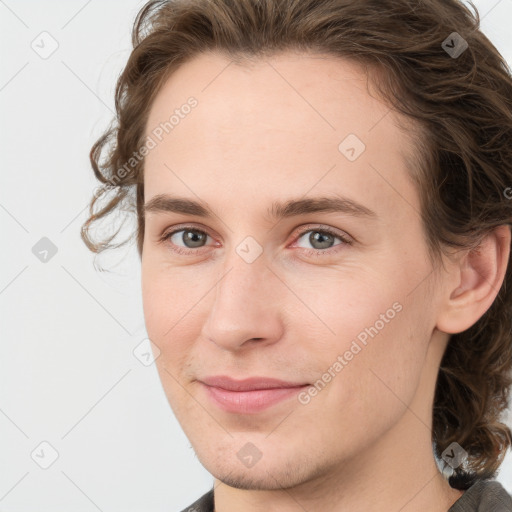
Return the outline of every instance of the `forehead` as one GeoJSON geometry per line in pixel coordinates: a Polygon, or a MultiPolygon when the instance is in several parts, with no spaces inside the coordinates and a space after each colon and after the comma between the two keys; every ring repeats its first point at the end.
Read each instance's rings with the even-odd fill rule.
{"type": "Polygon", "coordinates": [[[413,141],[396,124],[396,114],[380,99],[370,93],[367,77],[356,63],[330,56],[306,54],[284,53],[265,59],[252,59],[239,65],[223,54],[210,53],[199,55],[176,70],[163,86],[151,107],[145,133],[155,140],[156,145],[145,158],[145,200],[163,191],[177,190],[190,195],[190,191],[208,195],[208,189],[221,186],[249,199],[258,194],[275,194],[285,187],[290,194],[304,195],[315,186],[315,192],[326,192],[334,187],[364,190],[370,201],[395,202],[397,193],[415,201],[412,183],[408,180],[405,156],[413,152],[413,141]],[[194,108],[185,107],[192,97],[195,102],[194,108]]]}
{"type": "MultiPolygon", "coordinates": [[[[182,107],[192,95],[197,99],[199,108],[194,108],[195,123],[205,126],[203,132],[196,132],[195,140],[204,141],[208,135],[236,126],[250,128],[251,133],[272,130],[293,131],[295,137],[339,133],[349,130],[363,136],[389,112],[389,107],[380,100],[369,94],[367,76],[356,63],[331,56],[315,54],[282,53],[268,58],[253,58],[237,63],[224,54],[210,52],[198,55],[175,70],[164,84],[151,107],[146,129],[147,134],[163,120],[168,119],[173,110],[182,107]],[[293,125],[298,120],[308,124],[293,125]],[[216,130],[206,130],[214,125],[216,130]]],[[[392,116],[383,123],[389,128],[394,123],[392,116]]],[[[182,127],[175,126],[174,132],[183,131],[183,126],[191,123],[180,123],[182,127]]]]}

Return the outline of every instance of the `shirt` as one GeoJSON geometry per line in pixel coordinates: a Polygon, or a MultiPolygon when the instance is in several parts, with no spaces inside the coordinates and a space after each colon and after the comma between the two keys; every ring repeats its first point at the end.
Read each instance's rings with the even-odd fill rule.
{"type": "MultiPolygon", "coordinates": [[[[490,480],[485,480],[476,482],[464,492],[462,496],[453,504],[447,512],[512,512],[512,498],[498,481],[490,480]]],[[[213,488],[195,502],[181,512],[214,512],[213,488]]]]}

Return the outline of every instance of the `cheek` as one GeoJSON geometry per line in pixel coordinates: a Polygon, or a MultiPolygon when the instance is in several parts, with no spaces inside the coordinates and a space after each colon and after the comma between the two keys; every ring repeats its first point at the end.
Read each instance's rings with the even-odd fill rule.
{"type": "Polygon", "coordinates": [[[167,386],[173,387],[173,380],[170,375],[178,377],[174,368],[183,366],[186,362],[186,349],[189,339],[183,331],[184,326],[189,325],[187,312],[194,306],[194,298],[189,288],[183,286],[181,281],[169,278],[171,274],[153,270],[147,266],[142,270],[142,296],[145,324],[148,337],[160,349],[160,354],[155,362],[162,381],[167,386]]]}
{"type": "Polygon", "coordinates": [[[149,339],[159,348],[160,353],[155,362],[162,386],[172,409],[177,412],[181,411],[186,415],[186,409],[191,406],[181,384],[183,380],[182,372],[186,370],[189,360],[188,356],[191,344],[191,338],[197,334],[186,332],[187,326],[193,325],[189,322],[189,315],[194,313],[192,308],[197,299],[196,294],[174,277],[172,272],[155,271],[155,267],[147,264],[142,266],[142,296],[146,329],[149,339]]]}
{"type": "Polygon", "coordinates": [[[167,338],[179,327],[182,318],[184,319],[188,312],[193,313],[192,309],[200,300],[204,292],[197,282],[192,281],[190,272],[184,277],[174,268],[166,268],[157,262],[153,265],[149,259],[142,264],[142,296],[145,320],[148,333],[157,339],[167,338]]]}
{"type": "Polygon", "coordinates": [[[400,304],[400,309],[388,323],[380,319],[362,331],[365,335],[354,338],[356,344],[362,348],[348,364],[344,376],[344,381],[340,380],[338,384],[343,387],[343,400],[353,404],[355,411],[362,418],[379,416],[381,424],[388,424],[405,411],[405,404],[410,405],[413,400],[421,379],[423,367],[430,338],[430,331],[418,305],[404,302],[400,304]],[[364,339],[366,343],[360,343],[359,339],[364,339]],[[351,397],[357,397],[356,403],[351,397]]]}
{"type": "Polygon", "coordinates": [[[348,278],[339,273],[324,277],[310,283],[302,281],[301,286],[297,286],[299,296],[307,298],[306,303],[312,313],[302,310],[296,319],[298,325],[303,324],[307,321],[309,325],[317,325],[315,330],[323,334],[315,339],[316,349],[329,352],[333,349],[342,354],[351,348],[352,342],[356,341],[363,347],[374,338],[379,338],[384,331],[389,330],[389,326],[399,318],[402,308],[400,300],[400,294],[381,281],[380,283],[371,276],[366,280],[359,275],[357,280],[348,278]],[[323,283],[320,287],[319,282],[323,283]]]}
{"type": "Polygon", "coordinates": [[[374,409],[385,415],[395,415],[404,408],[403,402],[408,403],[412,400],[420,379],[432,331],[432,309],[427,298],[411,292],[410,280],[405,278],[401,281],[387,282],[375,275],[375,279],[361,280],[354,282],[347,281],[327,290],[327,294],[316,300],[314,305],[325,322],[334,332],[319,338],[311,355],[316,361],[316,369],[320,381],[328,381],[324,398],[332,407],[326,408],[340,415],[346,414],[345,406],[351,409],[350,413],[363,419],[374,409]],[[339,411],[342,403],[344,411],[339,411]]]}
{"type": "Polygon", "coordinates": [[[317,386],[320,390],[304,408],[304,414],[318,425],[317,418],[323,418],[319,428],[324,437],[333,436],[333,429],[336,434],[343,433],[338,442],[338,448],[346,451],[348,440],[353,448],[373,442],[399,420],[413,401],[420,381],[427,337],[425,331],[415,329],[416,337],[411,335],[410,323],[419,316],[405,305],[403,309],[376,334],[368,334],[365,345],[357,337],[339,338],[336,348],[331,351],[329,358],[325,358],[319,367],[319,381],[330,380],[323,389],[321,382],[317,386]],[[342,364],[337,356],[342,356],[342,364]]]}

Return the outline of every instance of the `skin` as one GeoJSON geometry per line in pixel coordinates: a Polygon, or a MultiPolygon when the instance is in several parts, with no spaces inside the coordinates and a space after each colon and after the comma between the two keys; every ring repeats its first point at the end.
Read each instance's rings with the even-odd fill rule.
{"type": "Polygon", "coordinates": [[[419,214],[419,195],[410,178],[406,158],[415,152],[411,132],[402,131],[389,107],[368,92],[366,77],[356,64],[329,56],[286,53],[240,65],[220,54],[199,55],[172,74],[150,107],[147,134],[192,95],[199,103],[145,158],[145,204],[159,194],[170,194],[202,202],[216,214],[211,218],[172,212],[146,212],[142,265],[143,304],[148,335],[161,352],[156,363],[168,401],[202,464],[215,478],[215,511],[277,511],[446,511],[463,493],[451,488],[436,468],[431,445],[431,414],[437,373],[450,333],[462,331],[474,323],[490,306],[503,280],[510,243],[510,229],[501,226],[484,240],[480,253],[459,252],[437,265],[429,257],[419,214]],[[402,308],[306,406],[293,397],[257,414],[236,414],[222,411],[209,399],[198,379],[213,375],[272,377],[295,382],[314,383],[350,348],[352,341],[397,302],[402,308]],[[335,213],[305,214],[275,221],[266,214],[274,201],[336,195],[347,197],[374,211],[374,217],[335,213]],[[188,248],[180,233],[162,242],[163,235],[184,225],[207,232],[202,246],[189,246],[190,254],[178,254],[175,247],[188,248]],[[367,149],[352,163],[337,148],[348,134],[357,134],[367,149]],[[249,264],[235,250],[248,235],[254,238],[264,252],[249,264]],[[262,453],[261,459],[248,469],[236,454],[248,442],[262,453]],[[329,249],[324,249],[308,237],[323,226],[337,231],[329,249]],[[337,234],[351,239],[351,244],[341,242],[337,234]]]}

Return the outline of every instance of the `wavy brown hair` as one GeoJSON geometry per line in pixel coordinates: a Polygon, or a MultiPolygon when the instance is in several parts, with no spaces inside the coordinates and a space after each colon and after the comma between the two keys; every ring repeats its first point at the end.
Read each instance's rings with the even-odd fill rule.
{"type": "MultiPolygon", "coordinates": [[[[90,228],[116,211],[135,210],[138,226],[135,234],[140,257],[143,250],[144,224],[144,146],[147,142],[145,128],[151,104],[168,76],[186,61],[205,51],[219,51],[239,63],[248,57],[261,57],[288,50],[334,55],[361,64],[384,101],[417,128],[415,162],[410,161],[411,175],[420,192],[422,221],[432,258],[437,259],[446,248],[473,249],[493,227],[512,224],[512,78],[506,62],[480,30],[479,11],[456,0],[156,0],[148,2],[137,15],[132,32],[133,51],[117,83],[115,102],[117,118],[93,146],[89,157],[96,176],[103,186],[91,201],[90,216],[82,228],[82,239],[93,252],[123,245],[113,243],[117,233],[98,241],[90,234],[90,228]],[[454,48],[461,36],[469,45],[460,56],[450,54],[445,48],[454,48]]],[[[512,440],[510,429],[499,420],[509,402],[512,360],[512,268],[509,262],[504,284],[492,306],[472,327],[460,334],[452,335],[441,363],[434,399],[432,442],[438,462],[444,449],[456,440],[468,453],[467,461],[449,478],[451,486],[464,490],[476,480],[494,477],[512,440]]]]}

